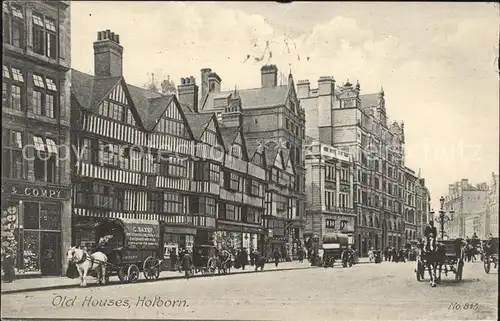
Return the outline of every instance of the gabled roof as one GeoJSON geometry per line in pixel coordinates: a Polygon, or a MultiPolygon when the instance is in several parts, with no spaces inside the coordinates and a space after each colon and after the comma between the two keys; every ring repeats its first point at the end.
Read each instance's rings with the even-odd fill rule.
{"type": "Polygon", "coordinates": [[[362,108],[377,107],[379,106],[379,100],[380,94],[378,93],[371,93],[373,94],[368,94],[360,95],[359,97],[361,101],[361,104],[362,108]]]}
{"type": "Polygon", "coordinates": [[[175,98],[174,94],[161,97],[157,98],[153,98],[149,100],[149,105],[147,117],[147,122],[143,125],[149,130],[153,129],[157,123],[160,118],[165,112],[168,107],[175,98]]]}
{"type": "Polygon", "coordinates": [[[139,117],[138,123],[143,125],[144,129],[149,130],[153,129],[157,122],[171,102],[175,99],[175,95],[165,95],[139,87],[127,84],[123,77],[112,77],[98,78],[88,74],[72,69],[71,92],[82,108],[92,109],[96,109],[102,100],[106,98],[113,88],[119,84],[122,84],[123,89],[130,101],[131,107],[139,117]]]}
{"type": "MultiPolygon", "coordinates": [[[[287,85],[282,86],[248,89],[237,89],[241,100],[241,104],[243,109],[249,108],[270,107],[281,105],[285,104],[288,94],[289,89],[287,85]]],[[[233,91],[216,92],[209,93],[201,109],[201,110],[206,111],[217,109],[214,106],[214,99],[228,99],[233,91]]]]}
{"type": "Polygon", "coordinates": [[[232,128],[225,127],[221,127],[220,130],[226,149],[230,149],[229,148],[234,142],[236,138],[240,131],[240,127],[230,127],[232,128]]]}
{"type": "Polygon", "coordinates": [[[206,128],[210,121],[214,116],[214,114],[212,113],[201,114],[193,113],[185,113],[185,116],[190,128],[191,128],[194,138],[199,140],[201,137],[206,128]]]}

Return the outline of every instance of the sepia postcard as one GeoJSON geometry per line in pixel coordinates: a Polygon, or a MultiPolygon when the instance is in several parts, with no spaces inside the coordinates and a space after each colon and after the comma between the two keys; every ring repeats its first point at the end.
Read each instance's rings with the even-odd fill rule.
{"type": "Polygon", "coordinates": [[[1,320],[498,320],[499,187],[500,7],[497,3],[451,2],[307,2],[279,1],[244,2],[98,1],[3,1],[3,48],[1,218],[1,320]]]}

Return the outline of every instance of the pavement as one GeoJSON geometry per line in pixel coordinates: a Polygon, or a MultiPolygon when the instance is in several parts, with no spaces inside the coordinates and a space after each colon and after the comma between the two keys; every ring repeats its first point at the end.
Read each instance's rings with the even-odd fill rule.
{"type": "MultiPolygon", "coordinates": [[[[1,294],[37,291],[70,288],[79,286],[79,280],[65,277],[40,277],[38,278],[32,278],[18,279],[10,283],[2,283],[1,290],[1,294]]],[[[266,263],[264,270],[264,272],[289,270],[292,269],[298,269],[311,268],[310,263],[294,261],[292,262],[280,262],[277,268],[273,263],[266,263]]],[[[159,279],[163,280],[174,279],[183,279],[185,274],[173,271],[165,271],[160,273],[159,279]]],[[[248,266],[245,270],[239,269],[232,269],[230,274],[226,276],[242,273],[256,273],[253,267],[248,266]]],[[[96,279],[88,276],[87,281],[88,286],[96,286],[96,279]]],[[[110,277],[110,284],[117,284],[121,283],[117,277],[110,277]]],[[[219,275],[210,276],[199,273],[193,277],[218,277],[219,275]]],[[[359,263],[368,263],[368,258],[361,258],[359,263]]],[[[144,280],[142,273],[139,282],[154,282],[144,280]]]]}
{"type": "Polygon", "coordinates": [[[282,270],[277,273],[235,273],[227,277],[162,280],[144,283],[82,288],[76,287],[64,289],[23,293],[2,294],[2,319],[32,317],[52,319],[58,318],[129,319],[161,319],[262,320],[458,320],[497,320],[498,272],[494,269],[488,275],[484,271],[481,262],[466,263],[462,282],[455,282],[453,273],[442,277],[442,282],[436,287],[430,287],[428,281],[417,282],[414,271],[415,262],[399,263],[384,262],[380,264],[361,264],[348,268],[309,268],[282,270]]]}

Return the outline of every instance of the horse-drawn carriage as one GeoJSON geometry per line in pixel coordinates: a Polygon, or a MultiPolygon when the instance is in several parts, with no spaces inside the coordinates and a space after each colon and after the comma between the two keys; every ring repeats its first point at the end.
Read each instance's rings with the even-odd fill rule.
{"type": "Polygon", "coordinates": [[[329,267],[333,267],[336,261],[341,261],[343,267],[352,266],[355,262],[355,257],[356,255],[353,250],[350,249],[349,244],[349,240],[347,235],[340,233],[331,233],[323,235],[323,265],[325,268],[329,267]]]}
{"type": "Polygon", "coordinates": [[[436,244],[436,248],[431,249],[429,248],[426,249],[421,243],[419,254],[417,257],[417,265],[415,271],[417,280],[419,281],[424,279],[425,270],[427,267],[431,280],[431,285],[435,287],[435,283],[440,283],[441,279],[441,274],[444,270],[445,275],[452,271],[455,275],[455,280],[458,281],[462,280],[463,269],[464,265],[464,248],[462,239],[458,238],[459,239],[445,240],[439,240],[436,244]]]}
{"type": "Polygon", "coordinates": [[[497,236],[496,238],[492,238],[491,240],[486,242],[486,243],[483,247],[484,256],[483,261],[484,265],[484,269],[487,274],[490,272],[492,262],[494,264],[494,268],[498,268],[499,246],[499,239],[497,236]]]}
{"type": "Polygon", "coordinates": [[[107,258],[106,281],[108,281],[110,276],[117,275],[121,282],[134,282],[138,280],[141,272],[146,279],[157,279],[161,271],[161,261],[163,257],[163,247],[162,236],[160,232],[160,223],[157,221],[150,221],[131,219],[103,219],[95,226],[96,242],[97,246],[96,250],[105,254],[107,258]]]}
{"type": "Polygon", "coordinates": [[[193,272],[200,272],[203,274],[214,274],[217,270],[219,274],[221,273],[225,274],[230,273],[230,270],[233,264],[232,261],[232,254],[226,250],[218,251],[216,247],[212,245],[196,245],[193,250],[193,266],[192,268],[193,272]]]}

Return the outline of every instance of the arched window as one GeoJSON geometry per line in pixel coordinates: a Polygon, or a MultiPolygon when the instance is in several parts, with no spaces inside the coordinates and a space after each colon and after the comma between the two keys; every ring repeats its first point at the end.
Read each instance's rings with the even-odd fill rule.
{"type": "Polygon", "coordinates": [[[369,218],[369,227],[373,227],[373,219],[370,215],[369,218]]]}
{"type": "Polygon", "coordinates": [[[362,217],[362,226],[367,226],[367,222],[366,217],[364,214],[362,217]]]}

